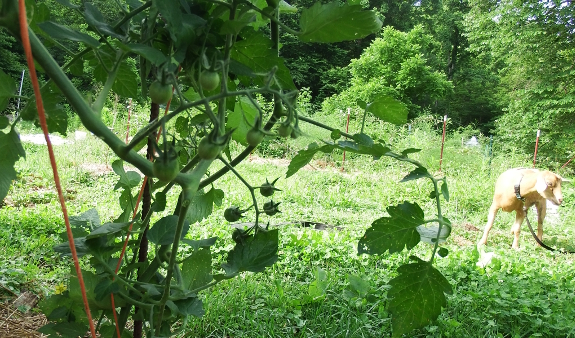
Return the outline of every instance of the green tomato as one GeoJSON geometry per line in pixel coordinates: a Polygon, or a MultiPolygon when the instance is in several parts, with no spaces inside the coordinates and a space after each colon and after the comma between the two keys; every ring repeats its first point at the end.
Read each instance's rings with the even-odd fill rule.
{"type": "Polygon", "coordinates": [[[199,157],[202,159],[207,160],[212,160],[216,158],[219,154],[221,151],[222,147],[213,143],[209,138],[209,136],[205,136],[199,143],[197,152],[199,157]]]}
{"type": "Polygon", "coordinates": [[[172,84],[167,84],[163,85],[158,81],[154,81],[149,88],[149,96],[153,103],[160,104],[165,104],[171,100],[172,96],[172,84]]]}
{"type": "Polygon", "coordinates": [[[219,86],[220,82],[220,77],[218,73],[207,70],[204,70],[200,75],[199,81],[201,86],[203,90],[210,91],[214,90],[219,86]]]}
{"type": "Polygon", "coordinates": [[[235,222],[239,220],[239,219],[243,217],[241,210],[236,206],[232,206],[228,208],[224,211],[224,215],[225,219],[229,222],[235,222]]]}
{"type": "Polygon", "coordinates": [[[166,182],[170,182],[176,177],[179,172],[179,165],[177,159],[170,159],[166,156],[163,156],[155,161],[152,168],[154,176],[161,181],[166,182]]]}
{"type": "Polygon", "coordinates": [[[293,129],[291,125],[286,123],[283,123],[279,126],[278,130],[278,134],[282,137],[290,137],[293,129]]]}
{"type": "Polygon", "coordinates": [[[256,128],[251,128],[248,132],[246,136],[246,140],[249,145],[254,147],[258,145],[263,139],[266,136],[263,132],[256,128]]]}
{"type": "Polygon", "coordinates": [[[272,201],[266,202],[263,207],[265,214],[267,214],[269,216],[273,216],[278,213],[280,212],[278,208],[278,207],[280,203],[279,202],[274,204],[273,199],[272,201]]]}

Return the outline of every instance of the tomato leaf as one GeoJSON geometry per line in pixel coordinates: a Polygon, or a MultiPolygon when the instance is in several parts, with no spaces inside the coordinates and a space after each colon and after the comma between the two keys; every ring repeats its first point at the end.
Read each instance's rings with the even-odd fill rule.
{"type": "Polygon", "coordinates": [[[188,297],[188,298],[175,301],[173,302],[177,308],[179,313],[185,316],[192,315],[198,317],[202,317],[205,312],[203,308],[203,302],[199,298],[195,297],[188,297]]]}
{"type": "MultiPolygon", "coordinates": [[[[268,73],[274,66],[278,66],[275,74],[275,78],[281,88],[285,90],[296,89],[295,85],[287,68],[284,63],[284,59],[279,57],[276,51],[271,48],[271,41],[261,33],[252,30],[242,34],[243,40],[240,40],[234,44],[231,55],[234,60],[250,68],[255,73],[268,73]]],[[[263,85],[264,81],[263,77],[257,77],[253,79],[256,85],[263,85]]],[[[240,76],[240,80],[245,84],[251,84],[252,78],[248,78],[240,76]]]]}
{"type": "Polygon", "coordinates": [[[213,209],[213,205],[220,206],[224,197],[224,193],[221,189],[211,188],[207,193],[203,193],[199,191],[192,199],[188,211],[186,215],[186,220],[192,224],[201,221],[206,218],[212,213],[213,209]]]}
{"type": "Polygon", "coordinates": [[[16,92],[17,88],[15,81],[9,76],[0,69],[0,111],[3,111],[7,106],[10,98],[14,96],[16,92]]]}
{"type": "Polygon", "coordinates": [[[55,23],[51,21],[47,21],[38,24],[39,27],[47,34],[51,37],[58,40],[69,40],[83,43],[90,47],[95,48],[99,46],[100,42],[88,34],[76,31],[66,26],[55,23]]]}
{"type": "MultiPolygon", "coordinates": [[[[159,220],[149,229],[148,234],[148,240],[153,243],[157,245],[168,245],[174,242],[178,220],[178,215],[170,215],[164,217],[159,220]]],[[[189,223],[186,219],[184,226],[181,236],[182,239],[189,230],[189,223]]]]}
{"type": "Polygon", "coordinates": [[[154,66],[159,66],[167,61],[168,59],[162,52],[150,46],[145,45],[141,44],[128,44],[125,46],[132,51],[150,61],[154,66]]]}
{"type": "Polygon", "coordinates": [[[181,270],[183,285],[187,290],[193,290],[206,285],[213,280],[212,274],[212,256],[209,248],[204,248],[194,251],[191,255],[184,260],[181,270]]]}
{"type": "Polygon", "coordinates": [[[428,262],[420,261],[419,262],[400,266],[397,271],[399,275],[390,281],[391,289],[387,292],[390,299],[389,310],[392,316],[392,337],[400,337],[414,329],[424,327],[437,318],[441,311],[441,307],[445,307],[447,305],[445,293],[451,294],[452,290],[451,286],[445,277],[428,262]]]}
{"type": "Polygon", "coordinates": [[[329,43],[360,39],[381,29],[382,23],[375,14],[375,12],[363,10],[361,6],[347,4],[340,6],[339,2],[334,2],[323,4],[316,2],[312,7],[303,10],[300,19],[300,27],[301,33],[298,38],[304,42],[316,42],[329,43]]]}
{"type": "Polygon", "coordinates": [[[6,197],[13,180],[17,178],[17,174],[14,168],[15,163],[19,160],[20,157],[25,157],[25,152],[23,148],[18,135],[14,129],[11,129],[8,133],[0,132],[0,152],[3,156],[0,156],[0,202],[6,197]]]}
{"type": "Polygon", "coordinates": [[[449,193],[447,183],[444,181],[441,186],[441,192],[447,202],[449,202],[449,193]]]}
{"type": "MultiPolygon", "coordinates": [[[[41,94],[45,112],[48,128],[50,132],[57,132],[63,135],[66,135],[68,123],[68,115],[61,105],[63,99],[54,84],[42,87],[41,94]]],[[[38,114],[36,104],[36,100],[32,97],[28,102],[21,114],[23,120],[34,121],[35,125],[39,127],[38,114]]]]}
{"type": "Polygon", "coordinates": [[[228,253],[227,262],[221,265],[228,275],[244,271],[259,272],[272,265],[276,262],[278,258],[277,254],[278,250],[278,229],[268,231],[260,230],[255,234],[247,236],[238,241],[233,249],[228,253]]]}
{"type": "Polygon", "coordinates": [[[246,136],[251,127],[248,123],[248,121],[253,124],[255,117],[259,115],[257,108],[253,105],[251,101],[245,97],[241,97],[239,101],[235,106],[235,110],[228,115],[228,119],[226,129],[230,130],[236,128],[232,134],[232,138],[243,145],[247,145],[246,136]]]}
{"type": "Polygon", "coordinates": [[[94,229],[90,234],[86,236],[86,239],[90,239],[109,235],[113,235],[122,231],[123,230],[127,229],[131,223],[106,223],[94,229]]]}
{"type": "Polygon", "coordinates": [[[412,180],[416,180],[422,178],[430,178],[431,176],[425,167],[417,167],[417,168],[413,170],[404,177],[400,182],[406,182],[412,180]]]}
{"type": "Polygon", "coordinates": [[[358,246],[358,254],[382,254],[389,250],[389,253],[400,252],[406,247],[410,249],[417,245],[420,240],[420,235],[416,228],[425,221],[423,211],[416,203],[405,202],[396,206],[391,206],[386,209],[391,217],[383,217],[374,221],[359,241],[358,246]]]}
{"type": "Polygon", "coordinates": [[[294,156],[289,165],[286,174],[286,179],[293,175],[302,168],[309,163],[315,154],[319,151],[326,153],[331,152],[335,147],[332,145],[326,145],[319,147],[316,142],[309,144],[307,149],[301,150],[294,156]]]}
{"type": "Polygon", "coordinates": [[[138,75],[134,72],[132,68],[128,63],[124,61],[119,66],[115,80],[112,86],[112,90],[119,95],[128,98],[134,98],[138,97],[137,88],[138,90],[138,75]]]}
{"type": "Polygon", "coordinates": [[[115,173],[120,176],[120,180],[115,184],[114,190],[121,188],[130,189],[134,187],[138,186],[141,179],[140,175],[134,171],[125,172],[123,165],[123,160],[117,160],[112,163],[112,168],[115,173]]]}
{"type": "Polygon", "coordinates": [[[399,125],[403,124],[407,122],[407,118],[408,110],[406,106],[402,102],[397,100],[390,96],[380,96],[367,107],[367,111],[371,113],[375,116],[384,121],[399,125]]]}

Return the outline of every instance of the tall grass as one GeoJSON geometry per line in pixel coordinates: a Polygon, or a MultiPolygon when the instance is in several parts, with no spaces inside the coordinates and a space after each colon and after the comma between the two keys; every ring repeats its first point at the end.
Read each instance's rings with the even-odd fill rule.
{"type": "MultiPolygon", "coordinates": [[[[201,318],[192,318],[182,337],[389,337],[391,324],[386,308],[388,281],[396,275],[396,266],[409,260],[408,253],[378,256],[357,256],[357,241],[372,221],[386,214],[385,207],[406,201],[420,203],[428,218],[433,218],[434,206],[428,196],[432,187],[424,180],[398,183],[413,167],[387,158],[376,161],[351,154],[337,154],[319,156],[290,179],[285,179],[288,159],[311,142],[329,139],[329,134],[302,122],[303,136],[283,146],[270,137],[260,151],[236,168],[244,178],[255,185],[282,176],[276,185],[280,190],[273,198],[280,203],[281,214],[263,220],[281,228],[280,259],[274,266],[259,274],[246,273],[202,293],[206,314],[201,318]],[[318,231],[286,223],[302,220],[320,222],[338,227],[325,231],[318,231]],[[350,281],[364,280],[363,288],[358,291],[350,281]]],[[[450,130],[446,139],[440,173],[441,125],[432,117],[422,117],[412,123],[412,128],[392,126],[369,118],[364,131],[375,139],[382,139],[397,152],[409,147],[423,149],[412,156],[426,165],[431,173],[447,176],[450,200],[442,203],[442,210],[454,225],[452,234],[444,245],[451,253],[437,263],[455,289],[439,320],[412,335],[420,337],[523,337],[528,336],[561,337],[574,336],[575,305],[573,256],[548,252],[536,247],[528,232],[523,231],[520,251],[511,250],[510,226],[514,215],[499,214],[487,247],[497,255],[485,268],[475,265],[481,254],[474,248],[485,222],[496,176],[511,166],[531,166],[531,157],[524,155],[495,153],[491,159],[485,149],[488,139],[470,129],[450,130]],[[481,144],[478,148],[461,145],[472,135],[478,136],[481,144]]],[[[58,234],[63,226],[55,197],[45,147],[25,143],[27,158],[17,164],[19,177],[0,210],[0,247],[7,248],[0,251],[0,284],[15,293],[27,287],[45,295],[53,293],[69,271],[68,260],[54,254],[50,248],[62,240],[58,234]]],[[[91,208],[97,209],[103,221],[109,221],[119,214],[118,194],[112,190],[116,179],[109,166],[114,159],[99,140],[89,136],[86,140],[55,148],[71,213],[78,214],[91,208]]],[[[227,174],[214,185],[226,193],[222,205],[214,207],[212,217],[192,227],[188,236],[195,239],[219,236],[213,251],[215,273],[233,245],[230,224],[223,219],[223,210],[230,205],[246,207],[252,203],[249,192],[233,174],[227,174]]],[[[545,239],[552,244],[574,250],[573,212],[574,196],[572,187],[564,185],[565,207],[561,207],[559,223],[545,225],[545,239]]],[[[319,121],[345,128],[345,115],[318,116],[319,121]]],[[[429,258],[430,247],[422,243],[414,251],[419,257],[429,258]]],[[[350,133],[360,132],[361,118],[354,116],[350,122],[350,133]]],[[[177,196],[175,191],[167,201],[173,205],[177,196]]],[[[11,295],[4,289],[4,298],[11,295]]]]}

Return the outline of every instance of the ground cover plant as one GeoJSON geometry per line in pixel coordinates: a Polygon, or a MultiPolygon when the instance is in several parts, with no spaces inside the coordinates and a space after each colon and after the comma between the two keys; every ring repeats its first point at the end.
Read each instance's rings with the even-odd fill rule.
{"type": "MultiPolygon", "coordinates": [[[[15,127],[19,119],[38,120],[46,137],[49,130],[67,134],[67,117],[58,104],[65,97],[84,127],[100,139],[120,158],[110,164],[118,178],[113,189],[120,191],[120,214],[110,222],[104,222],[95,207],[68,219],[53,150],[47,139],[55,185],[64,216],[67,241],[53,247],[57,253],[72,256],[74,264],[67,290],[43,300],[39,307],[51,321],[39,330],[46,334],[74,336],[86,333],[123,336],[128,320],[133,321],[133,336],[173,336],[186,330],[190,316],[201,317],[205,311],[198,293],[247,272],[261,272],[278,260],[279,232],[261,220],[281,213],[278,202],[258,200],[256,193],[268,198],[278,189],[267,179],[259,184],[247,181],[237,168],[267,135],[296,139],[302,135],[300,124],[309,123],[330,131],[330,139],[314,142],[294,156],[285,175],[288,179],[309,163],[316,153],[330,154],[334,149],[376,158],[387,157],[408,163],[411,168],[401,181],[430,179],[435,218],[427,219],[418,203],[406,201],[384,208],[389,215],[378,218],[358,242],[358,252],[374,255],[414,248],[422,238],[435,242],[427,260],[411,255],[412,262],[398,267],[399,274],[389,282],[390,303],[395,337],[427,324],[439,315],[452,286],[433,265],[437,252],[444,257],[448,251],[437,244],[448,236],[452,224],[441,214],[440,198],[450,199],[445,179],[432,176],[423,165],[408,156],[420,150],[410,148],[393,153],[384,141],[374,140],[363,131],[368,113],[388,122],[403,124],[408,111],[400,102],[385,96],[357,104],[364,110],[361,132],[351,135],[298,114],[297,91],[279,55],[279,25],[308,43],[335,42],[361,38],[382,28],[376,15],[356,4],[316,4],[303,10],[298,31],[283,25],[278,20],[279,12],[293,12],[293,8],[282,2],[203,2],[196,5],[178,1],[117,4],[123,15],[112,24],[92,2],[78,5],[65,1],[60,4],[82,16],[91,34],[51,21],[49,6],[8,0],[1,3],[0,24],[23,43],[35,93],[14,123],[3,117],[0,145],[6,150],[0,195],[3,199],[16,175],[13,165],[25,154],[15,127]],[[232,231],[234,246],[227,251],[225,261],[217,262],[211,253],[218,237],[186,239],[190,226],[210,216],[215,206],[220,206],[226,193],[216,183],[227,171],[234,174],[252,198],[247,206],[229,206],[225,220],[237,221],[253,207],[253,224],[232,231]],[[150,120],[126,145],[106,124],[100,116],[111,90],[123,96],[151,99],[150,120]],[[99,83],[92,102],[80,94],[66,72],[83,73],[85,60],[99,83]],[[79,51],[70,53],[68,63],[61,68],[36,34],[53,43],[63,39],[80,43],[79,51]],[[273,97],[273,111],[265,111],[254,98],[258,94],[273,97]],[[180,188],[176,205],[168,205],[168,194],[176,184],[180,188]],[[125,169],[124,160],[145,175],[139,194],[133,195],[141,180],[139,173],[125,169]],[[40,89],[33,62],[48,76],[40,89]],[[246,147],[232,158],[230,143],[232,139],[246,147]],[[434,221],[437,225],[421,236],[417,228],[434,221]],[[270,25],[269,39],[258,30],[263,23],[270,25]],[[159,117],[159,105],[166,105],[166,115],[159,117]],[[136,152],[147,144],[146,157],[136,152]],[[26,5],[33,18],[27,22],[26,5]],[[167,207],[172,211],[156,219],[167,207]]],[[[3,72],[3,106],[14,91],[15,82],[3,72]]],[[[324,275],[318,270],[318,293],[324,275]]],[[[65,53],[71,50],[58,45],[65,53]]]]}
{"type": "MultiPolygon", "coordinates": [[[[12,169],[19,159],[40,149],[21,147],[16,131],[19,121],[2,120],[2,146],[9,155],[3,162],[2,196],[16,180],[5,210],[38,207],[39,213],[2,214],[10,229],[23,222],[29,227],[3,233],[6,242],[19,249],[5,252],[9,259],[23,252],[37,256],[27,265],[17,259],[10,259],[4,283],[8,292],[16,292],[22,280],[43,272],[58,292],[44,299],[39,306],[51,322],[39,330],[54,335],[75,336],[98,330],[104,336],[127,336],[126,322],[133,323],[133,336],[246,335],[325,335],[366,336],[411,334],[414,328],[457,335],[471,327],[460,323],[474,308],[465,307],[442,324],[440,313],[455,285],[473,273],[506,278],[500,271],[510,267],[499,258],[483,263],[483,270],[476,270],[475,261],[483,262],[484,252],[469,251],[454,256],[469,266],[451,266],[451,249],[438,243],[447,239],[460,212],[467,212],[487,199],[465,200],[463,208],[456,197],[452,222],[444,216],[458,189],[448,189],[444,173],[456,172],[461,165],[434,174],[438,149],[425,148],[418,136],[386,124],[386,133],[372,133],[370,128],[381,126],[380,120],[402,125],[408,113],[403,105],[386,95],[355,104],[361,109],[355,134],[345,133],[301,112],[301,100],[278,53],[278,14],[293,11],[286,3],[206,2],[197,7],[185,2],[133,2],[122,8],[124,18],[112,23],[91,3],[78,6],[62,0],[64,6],[81,14],[90,28],[89,34],[47,20],[49,9],[39,4],[31,21],[30,38],[35,59],[50,79],[42,85],[50,129],[64,134],[69,128],[59,105],[60,95],[66,98],[84,127],[108,147],[93,149],[113,156],[104,166],[113,171],[94,179],[89,169],[77,170],[85,155],[68,162],[66,182],[78,188],[93,184],[92,193],[79,193],[72,187],[62,199],[77,202],[69,233],[81,259],[62,284],[62,266],[73,251],[67,242],[56,244],[55,218],[56,196],[46,173],[36,175],[37,170],[12,169]],[[139,129],[127,145],[109,129],[102,112],[111,91],[151,99],[150,123],[139,129]],[[91,71],[100,83],[92,101],[80,95],[34,32],[53,42],[65,38],[82,44],[63,69],[72,73],[91,71]],[[290,164],[277,168],[264,159],[251,161],[249,156],[267,136],[286,144],[286,138],[307,141],[305,146],[293,144],[290,164]],[[315,155],[330,165],[343,152],[351,153],[347,176],[335,170],[317,176],[305,170],[315,155]],[[333,224],[329,231],[317,232],[289,226],[290,221],[312,217],[314,222],[333,224]],[[142,213],[135,211],[141,178],[136,169],[151,180],[143,185],[142,213]],[[238,309],[226,314],[224,327],[217,316],[220,306],[238,309]],[[263,22],[270,22],[271,39],[256,30],[263,22]],[[306,123],[325,131],[309,140],[306,123]],[[28,232],[39,230],[39,241],[22,241],[28,232]],[[244,213],[246,224],[230,229],[228,222],[240,221],[244,213]],[[136,151],[147,143],[147,159],[136,151]],[[273,101],[267,110],[258,95],[273,101]],[[166,105],[167,116],[159,117],[160,105],[166,105]],[[42,251],[47,243],[54,245],[54,252],[42,251]],[[406,139],[391,146],[389,138],[406,139]],[[21,188],[30,184],[38,194],[21,188]],[[268,272],[256,277],[248,272],[268,272]],[[229,298],[230,304],[217,302],[229,298]],[[443,275],[435,266],[444,267],[443,275]]],[[[381,25],[373,14],[357,5],[317,4],[304,10],[296,36],[307,42],[329,42],[353,39],[377,31],[381,25]],[[344,26],[351,17],[356,25],[344,26]]],[[[503,322],[518,321],[503,333],[523,332],[522,325],[540,317],[547,319],[550,332],[571,334],[563,319],[572,317],[572,309],[564,304],[560,317],[549,303],[526,303],[521,312],[508,311],[495,318],[503,322]]],[[[0,22],[18,37],[16,1],[2,1],[0,22]]],[[[19,118],[35,120],[35,102],[31,99],[19,118]]],[[[562,269],[559,281],[570,288],[572,270],[562,269]]],[[[5,98],[11,95],[13,81],[2,73],[5,98]]],[[[489,299],[488,294],[471,290],[471,299],[489,299]]],[[[487,161],[474,161],[475,179],[487,161]]],[[[504,288],[501,298],[525,294],[504,288]]],[[[484,285],[484,280],[473,275],[471,284],[484,285]]],[[[480,152],[468,150],[468,155],[484,159],[480,152]]],[[[542,334],[548,332],[535,326],[533,333],[542,334]]]]}

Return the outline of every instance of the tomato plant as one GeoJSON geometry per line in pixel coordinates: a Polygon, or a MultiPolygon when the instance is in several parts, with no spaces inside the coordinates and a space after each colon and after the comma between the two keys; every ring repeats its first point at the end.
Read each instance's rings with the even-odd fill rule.
{"type": "MultiPolygon", "coordinates": [[[[62,0],[57,2],[66,10],[79,13],[83,19],[82,25],[70,26],[50,21],[50,8],[44,3],[26,2],[27,6],[36,13],[31,17],[29,32],[34,59],[49,79],[40,90],[45,101],[50,131],[66,132],[66,116],[58,105],[65,99],[77,114],[83,126],[106,144],[119,158],[111,164],[119,179],[113,189],[121,190],[120,215],[113,222],[101,224],[94,210],[78,216],[75,242],[89,267],[81,272],[89,287],[86,305],[100,317],[98,330],[122,337],[128,321],[133,322],[133,337],[173,336],[183,330],[188,316],[202,316],[204,312],[199,293],[243,272],[262,272],[278,260],[279,230],[265,230],[258,221],[262,213],[271,216],[279,213],[279,202],[267,201],[261,209],[253,187],[236,168],[278,123],[277,133],[284,138],[299,136],[299,123],[311,123],[332,132],[338,130],[298,114],[296,86],[284,61],[279,55],[279,27],[305,43],[330,43],[358,39],[379,31],[383,23],[374,14],[353,3],[315,3],[309,8],[301,8],[299,28],[290,28],[279,20],[280,11],[293,12],[295,8],[274,0],[266,2],[235,2],[199,0],[192,5],[187,1],[110,2],[115,10],[101,11],[95,2],[74,3],[62,0]],[[225,264],[214,268],[210,250],[217,238],[186,239],[189,227],[210,216],[214,205],[220,205],[225,195],[218,187],[220,177],[230,172],[237,176],[252,198],[255,211],[253,228],[233,231],[234,248],[227,253],[225,264]],[[151,99],[149,124],[142,127],[127,145],[98,117],[111,92],[128,99],[146,95],[146,84],[153,80],[147,93],[151,99]],[[126,161],[146,176],[158,178],[166,183],[144,185],[141,217],[136,218],[133,192],[140,183],[140,174],[123,169],[126,161]],[[85,72],[92,72],[94,102],[88,101],[70,79],[85,72]],[[267,115],[252,98],[257,94],[266,94],[274,99],[273,113],[267,115]],[[167,208],[166,197],[175,184],[181,188],[177,204],[171,212],[161,213],[167,208]],[[231,151],[219,157],[232,139],[249,145],[232,159],[231,151]],[[215,69],[221,72],[203,71],[199,77],[199,84],[190,76],[179,77],[181,69],[215,69]],[[159,115],[158,104],[166,104],[172,96],[172,83],[178,97],[163,117],[159,115]],[[164,137],[164,150],[158,149],[153,140],[161,126],[164,137]],[[148,139],[147,157],[140,155],[135,148],[148,139]],[[189,159],[179,174],[176,157],[189,159]],[[257,120],[252,130],[243,122],[249,117],[257,120]],[[169,147],[166,141],[167,127],[174,140],[169,147]],[[69,63],[60,66],[51,52],[69,63]],[[268,37],[262,28],[268,25],[272,34],[268,37]],[[180,250],[184,241],[192,250],[180,250]],[[220,84],[223,91],[210,95],[220,84]],[[48,41],[53,49],[48,50],[42,41],[48,41]],[[137,253],[132,257],[124,257],[124,252],[137,253]],[[154,165],[148,160],[159,154],[154,165]]],[[[450,293],[450,285],[432,264],[437,252],[442,227],[450,227],[449,221],[442,216],[439,197],[448,198],[445,181],[439,191],[438,180],[419,163],[408,156],[414,148],[396,154],[386,145],[362,133],[355,135],[339,132],[348,140],[315,142],[297,153],[288,166],[287,179],[309,162],[317,152],[347,151],[378,158],[385,156],[411,164],[415,167],[402,181],[427,178],[433,185],[437,215],[428,221],[417,204],[406,202],[388,208],[389,215],[375,221],[358,242],[358,254],[380,254],[414,248],[421,239],[417,227],[435,221],[438,225],[433,252],[428,261],[420,260],[400,267],[388,290],[389,310],[393,317],[393,336],[399,336],[436,318],[445,304],[445,293],[450,293]],[[414,307],[412,312],[404,313],[402,305],[425,303],[433,307],[414,307]]],[[[83,336],[88,325],[75,276],[71,276],[69,292],[44,299],[39,307],[53,321],[41,329],[44,334],[83,336]]],[[[0,147],[11,150],[1,158],[0,197],[5,197],[16,172],[13,165],[25,155],[14,126],[0,130],[0,147]]],[[[365,112],[389,122],[405,123],[407,107],[385,96],[372,102],[365,112]]],[[[20,40],[16,0],[0,0],[0,24],[20,40]]],[[[0,70],[0,108],[5,109],[5,97],[12,97],[16,90],[14,81],[0,70]]],[[[30,99],[20,118],[35,120],[35,99],[30,99]]],[[[274,194],[277,179],[260,187],[260,193],[267,198],[274,194]]],[[[239,219],[243,211],[236,207],[227,212],[227,220],[239,219]]],[[[61,254],[70,255],[69,243],[63,243],[54,249],[61,254]]]]}

